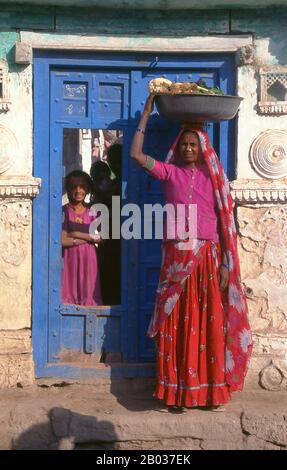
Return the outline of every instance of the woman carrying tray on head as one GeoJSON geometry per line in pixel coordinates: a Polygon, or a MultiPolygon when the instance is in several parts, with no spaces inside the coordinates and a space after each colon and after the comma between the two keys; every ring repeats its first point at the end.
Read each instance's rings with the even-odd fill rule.
{"type": "MultiPolygon", "coordinates": [[[[194,238],[182,239],[178,224],[171,240],[165,232],[162,248],[162,264],[153,317],[149,326],[148,335],[156,339],[157,349],[157,382],[154,396],[165,403],[170,411],[183,412],[185,407],[203,407],[214,410],[221,410],[223,405],[229,401],[231,392],[242,389],[252,347],[251,333],[247,317],[247,307],[240,280],[240,275],[233,210],[228,181],[206,133],[198,126],[182,130],[169,151],[166,163],[161,163],[142,152],[146,124],[153,107],[153,96],[149,95],[131,146],[130,154],[150,175],[164,182],[166,201],[175,207],[179,204],[184,204],[186,209],[192,204],[197,207],[197,234],[194,238]]],[[[191,222],[187,214],[184,221],[185,230],[191,222]]]]}

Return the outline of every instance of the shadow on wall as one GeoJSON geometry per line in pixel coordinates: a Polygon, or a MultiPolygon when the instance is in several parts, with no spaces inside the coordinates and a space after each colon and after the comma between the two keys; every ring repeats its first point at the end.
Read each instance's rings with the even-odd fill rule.
{"type": "Polygon", "coordinates": [[[49,410],[48,414],[49,422],[35,425],[30,427],[17,438],[13,442],[12,450],[79,450],[83,449],[104,450],[114,450],[114,444],[118,439],[112,423],[104,420],[99,421],[96,417],[77,413],[65,408],[56,407],[49,410]]]}
{"type": "Polygon", "coordinates": [[[286,65],[287,61],[287,37],[286,26],[281,32],[273,34],[271,38],[270,39],[268,51],[272,57],[276,58],[276,60],[277,64],[282,65],[286,65]]]}

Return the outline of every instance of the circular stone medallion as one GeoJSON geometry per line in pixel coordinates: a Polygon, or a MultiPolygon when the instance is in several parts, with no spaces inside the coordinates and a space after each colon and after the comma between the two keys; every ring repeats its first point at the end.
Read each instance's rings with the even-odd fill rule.
{"type": "Polygon", "coordinates": [[[250,150],[250,157],[251,163],[255,171],[262,177],[270,179],[277,179],[287,177],[287,131],[283,130],[268,130],[259,134],[252,144],[250,150]]]}

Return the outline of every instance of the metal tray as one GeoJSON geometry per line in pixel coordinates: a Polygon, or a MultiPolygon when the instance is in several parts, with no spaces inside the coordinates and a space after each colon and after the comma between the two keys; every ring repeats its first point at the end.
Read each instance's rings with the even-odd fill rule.
{"type": "Polygon", "coordinates": [[[163,116],[183,123],[194,122],[204,122],[208,121],[217,122],[224,120],[230,120],[235,116],[239,108],[240,103],[243,98],[238,96],[226,95],[203,95],[179,94],[173,95],[163,94],[155,95],[155,101],[159,114],[163,116]]]}

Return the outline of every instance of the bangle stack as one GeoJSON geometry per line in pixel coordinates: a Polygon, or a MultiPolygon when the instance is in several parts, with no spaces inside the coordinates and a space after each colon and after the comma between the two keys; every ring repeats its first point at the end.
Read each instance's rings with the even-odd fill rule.
{"type": "Polygon", "coordinates": [[[142,128],[138,128],[137,127],[136,132],[141,132],[139,133],[145,134],[145,130],[141,129],[142,128]]]}
{"type": "Polygon", "coordinates": [[[228,264],[221,263],[221,266],[227,268],[225,269],[229,269],[229,268],[228,264]]]}

